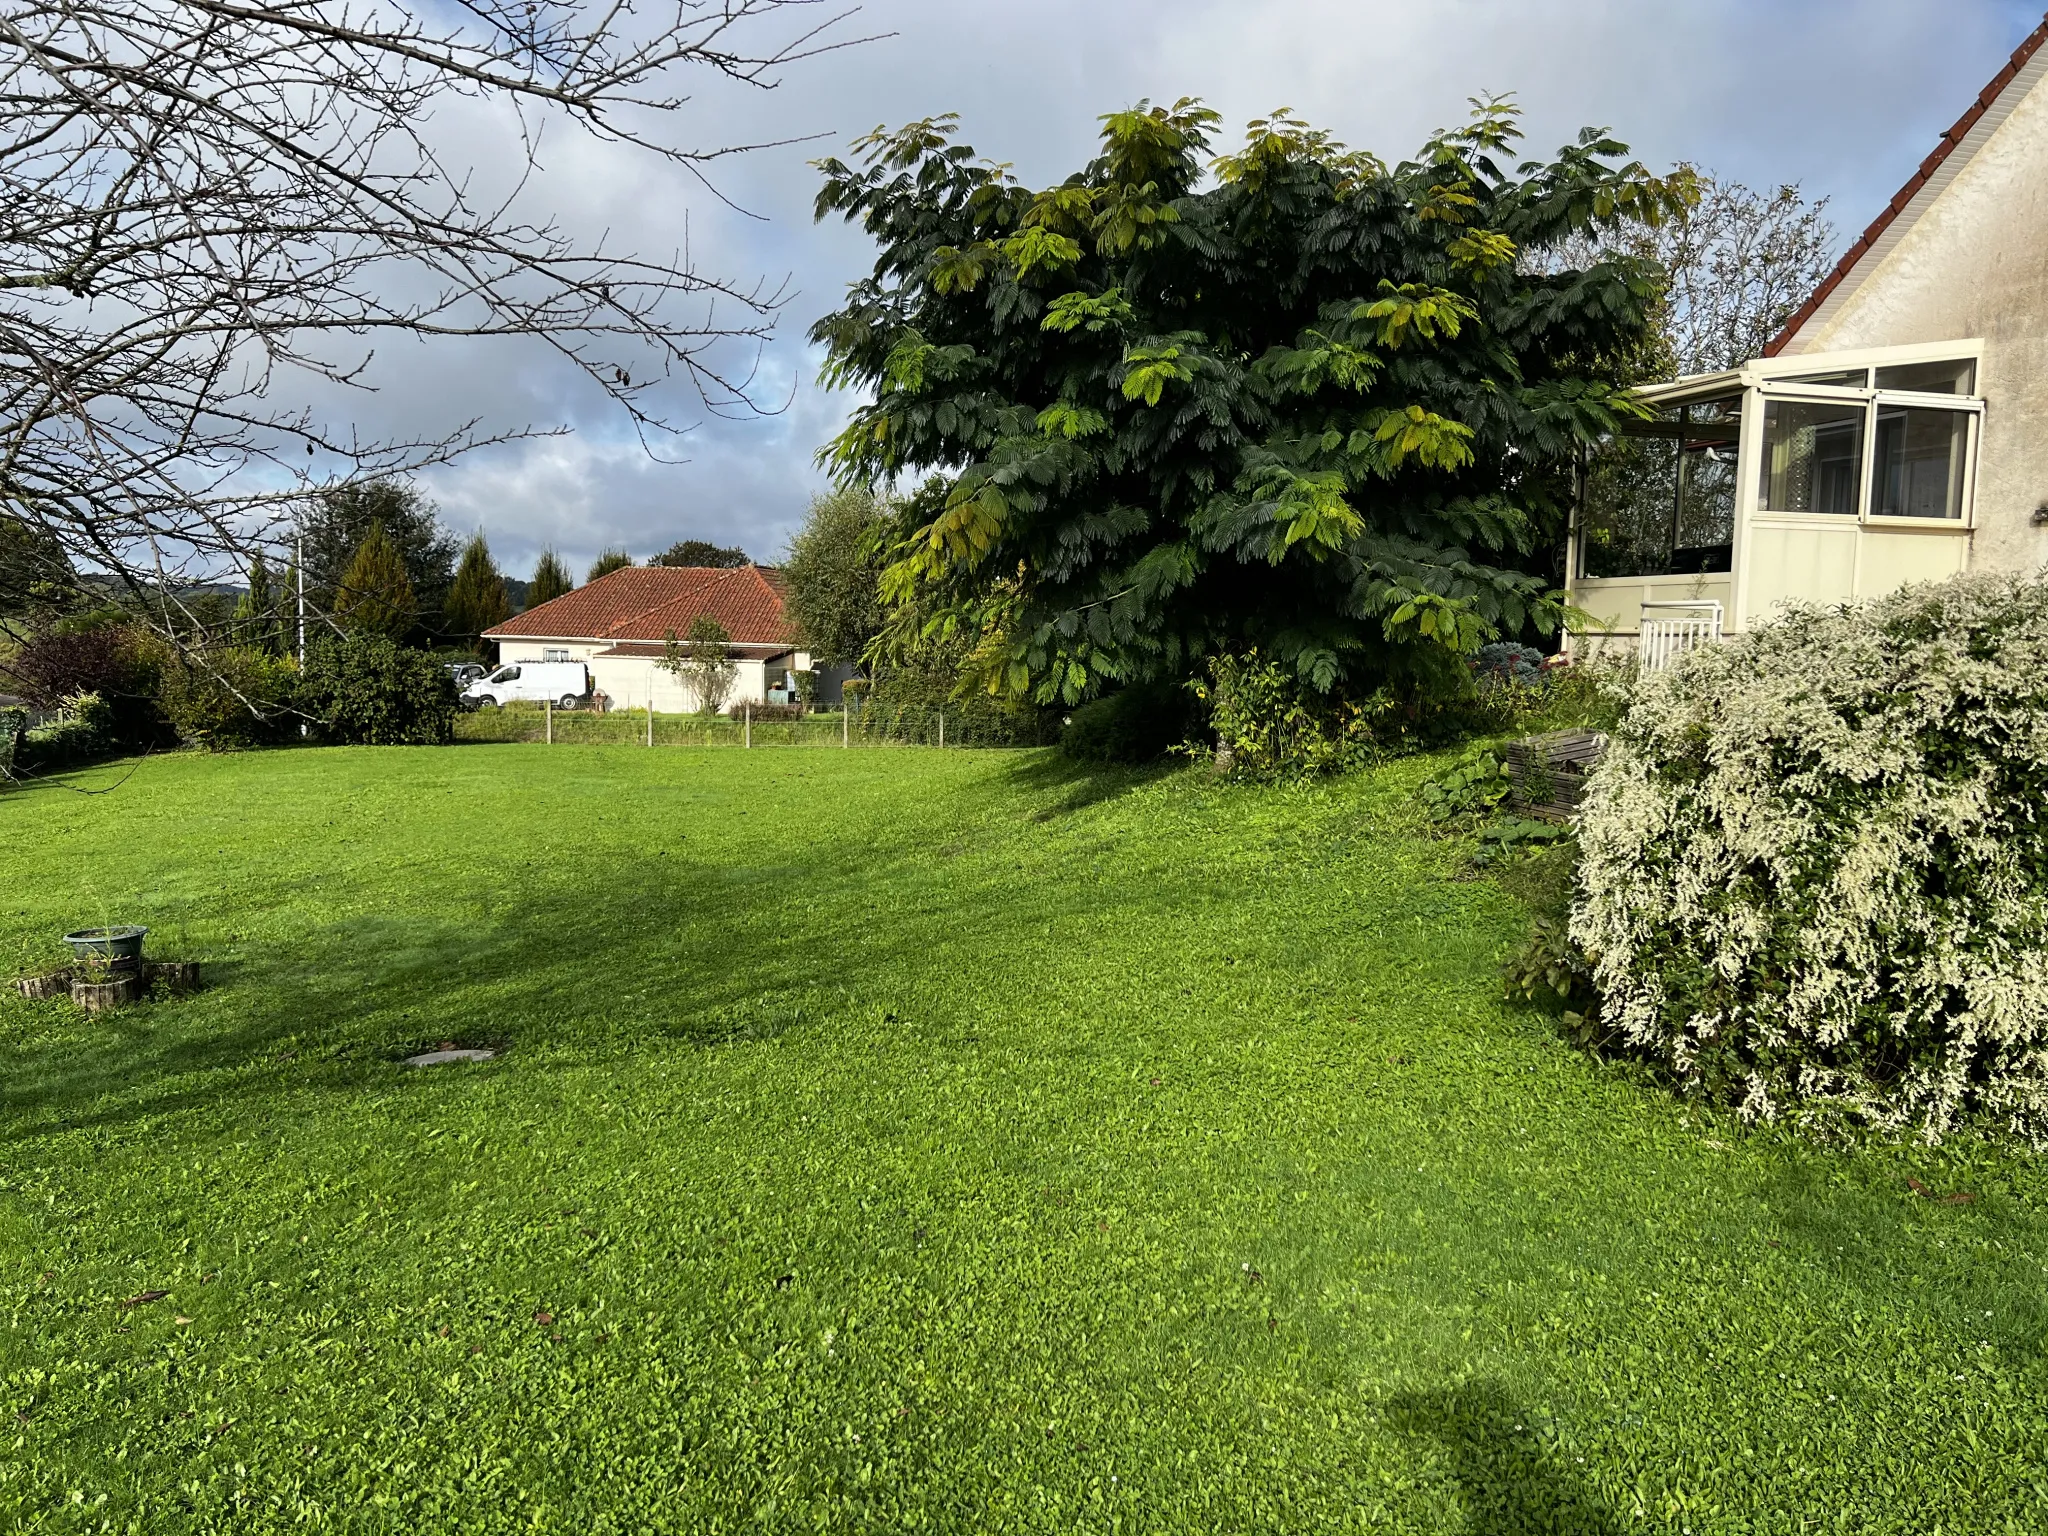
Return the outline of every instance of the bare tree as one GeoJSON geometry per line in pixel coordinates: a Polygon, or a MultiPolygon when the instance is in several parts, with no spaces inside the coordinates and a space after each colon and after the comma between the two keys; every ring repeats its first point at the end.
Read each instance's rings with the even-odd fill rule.
{"type": "Polygon", "coordinates": [[[1658,227],[1630,227],[1617,244],[1544,253],[1545,264],[1579,268],[1611,254],[1649,259],[1659,268],[1666,288],[1660,318],[1660,354],[1645,360],[1643,372],[1658,377],[1720,371],[1754,358],[1826,276],[1834,264],[1837,232],[1826,216],[1827,199],[1808,200],[1796,183],[1765,193],[1692,167],[1680,168],[1690,172],[1699,197],[1690,207],[1658,227]]]}
{"type": "Polygon", "coordinates": [[[372,442],[317,421],[305,403],[318,381],[360,387],[380,338],[529,337],[570,361],[631,417],[650,449],[682,426],[662,403],[680,382],[709,411],[749,411],[752,360],[783,296],[769,284],[727,281],[695,269],[687,251],[649,256],[526,214],[521,196],[547,131],[565,129],[688,169],[709,189],[712,163],[752,146],[680,148],[662,135],[688,75],[772,87],[782,66],[852,42],[824,0],[662,0],[641,9],[615,0],[466,0],[444,7],[394,0],[0,0],[0,508],[80,567],[110,572],[151,604],[171,603],[179,583],[243,565],[309,493],[422,467],[534,429],[485,420],[412,440],[372,442]],[[430,112],[466,97],[504,112],[510,168],[452,163],[430,132],[430,112]]]}

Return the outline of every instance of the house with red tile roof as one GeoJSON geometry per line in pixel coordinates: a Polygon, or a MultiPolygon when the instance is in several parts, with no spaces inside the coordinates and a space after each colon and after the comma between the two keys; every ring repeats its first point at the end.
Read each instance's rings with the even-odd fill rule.
{"type": "Polygon", "coordinates": [[[485,632],[484,638],[496,644],[499,664],[527,661],[585,661],[595,686],[615,708],[653,708],[658,712],[695,711],[699,703],[685,681],[661,666],[670,636],[686,637],[699,616],[713,617],[731,637],[731,656],[739,671],[727,707],[788,695],[792,672],[810,669],[810,657],[794,643],[785,610],[782,579],[774,569],[750,565],[733,569],[652,566],[619,568],[579,588],[534,607],[485,632]]]}
{"type": "Polygon", "coordinates": [[[1573,533],[1567,584],[1574,602],[1597,620],[1574,648],[1633,647],[1647,664],[1763,620],[1787,600],[1831,601],[1880,595],[1908,582],[1937,580],[1971,568],[2034,573],[2048,563],[2048,88],[2048,19],[2031,33],[1759,357],[1723,373],[1678,379],[1643,391],[1660,417],[1594,456],[1573,533]]]}

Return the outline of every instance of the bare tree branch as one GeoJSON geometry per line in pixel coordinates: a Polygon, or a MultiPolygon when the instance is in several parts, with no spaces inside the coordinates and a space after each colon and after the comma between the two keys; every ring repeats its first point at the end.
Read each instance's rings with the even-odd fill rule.
{"type": "Polygon", "coordinates": [[[756,145],[682,146],[661,135],[693,77],[772,88],[782,67],[857,43],[836,0],[532,0],[465,0],[444,9],[379,0],[0,0],[0,511],[55,539],[65,554],[163,602],[177,583],[242,563],[310,493],[437,464],[476,447],[552,429],[475,420],[444,434],[372,443],[319,423],[291,393],[310,379],[360,389],[378,338],[530,337],[580,369],[627,415],[649,447],[687,428],[658,403],[679,385],[711,412],[751,412],[752,368],[785,295],[769,282],[738,282],[697,271],[687,250],[648,255],[522,212],[550,124],[685,168],[709,188],[708,167],[756,145]],[[515,129],[487,178],[447,161],[426,128],[437,105],[457,98],[499,106],[515,129]]]}

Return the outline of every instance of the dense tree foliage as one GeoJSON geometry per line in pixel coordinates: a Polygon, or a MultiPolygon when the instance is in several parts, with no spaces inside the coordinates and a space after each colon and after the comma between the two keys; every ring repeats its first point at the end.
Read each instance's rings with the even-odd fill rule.
{"type": "Polygon", "coordinates": [[[649,560],[648,565],[682,568],[703,568],[736,569],[752,563],[745,551],[737,547],[718,546],[702,539],[686,539],[674,543],[665,551],[649,560]]]}
{"type": "Polygon", "coordinates": [[[595,581],[615,570],[630,566],[634,563],[629,553],[619,549],[609,549],[602,552],[593,563],[586,576],[586,583],[595,581]]]}
{"type": "Polygon", "coordinates": [[[551,548],[543,551],[536,564],[534,574],[527,586],[525,601],[526,607],[535,607],[573,590],[575,584],[566,565],[551,548]]]}
{"type": "Polygon", "coordinates": [[[445,636],[464,645],[479,645],[482,632],[511,618],[511,607],[503,577],[490,553],[484,534],[480,530],[467,543],[444,605],[442,626],[445,636]]]}
{"type": "Polygon", "coordinates": [[[818,661],[828,664],[856,664],[883,627],[885,616],[879,593],[883,541],[889,522],[885,508],[870,489],[857,486],[812,498],[803,527],[792,537],[782,565],[789,616],[805,645],[818,661]]]}
{"type": "Polygon", "coordinates": [[[398,640],[412,630],[418,618],[418,605],[400,549],[380,522],[374,522],[338,583],[332,609],[337,624],[347,632],[375,634],[398,640]]]}
{"type": "Polygon", "coordinates": [[[380,524],[399,555],[420,618],[429,627],[437,621],[454,573],[457,541],[438,521],[437,508],[407,481],[387,480],[330,490],[313,499],[300,527],[309,604],[316,612],[335,612],[343,578],[374,524],[380,524]]]}
{"type": "Polygon", "coordinates": [[[75,576],[68,558],[60,543],[40,525],[0,511],[0,620],[71,602],[75,599],[75,576]]]}
{"type": "Polygon", "coordinates": [[[827,454],[847,485],[936,470],[951,478],[943,503],[895,552],[884,594],[984,637],[992,681],[1043,700],[1077,700],[1114,681],[1190,675],[1206,655],[1255,645],[1319,688],[1428,673],[1492,635],[1554,628],[1563,604],[1551,587],[1580,449],[1639,411],[1618,384],[1643,344],[1659,289],[1653,264],[1626,252],[1565,268],[1540,258],[1571,240],[1661,219],[1687,201],[1690,179],[1652,177],[1606,134],[1589,131],[1550,162],[1504,168],[1518,136],[1511,107],[1484,103],[1466,128],[1433,137],[1415,160],[1390,167],[1282,114],[1252,124],[1244,149],[1203,169],[1216,114],[1186,101],[1106,116],[1101,156],[1058,186],[1034,192],[953,140],[948,117],[865,138],[860,169],[827,159],[817,213],[859,222],[881,247],[873,273],[815,328],[830,381],[872,393],[827,454]]]}

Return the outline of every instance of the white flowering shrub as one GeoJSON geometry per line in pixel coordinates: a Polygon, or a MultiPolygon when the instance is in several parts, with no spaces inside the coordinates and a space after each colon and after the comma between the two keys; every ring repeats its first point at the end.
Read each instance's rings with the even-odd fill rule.
{"type": "Polygon", "coordinates": [[[1747,1119],[1846,1117],[1936,1141],[1966,1115],[1990,1116],[2038,1145],[2048,1141],[2048,586],[2006,578],[1964,577],[1863,605],[1804,609],[1633,682],[1628,707],[1582,803],[1582,860],[1570,934],[1593,960],[1604,1025],[1700,1090],[1735,1103],[1747,1119]]]}

